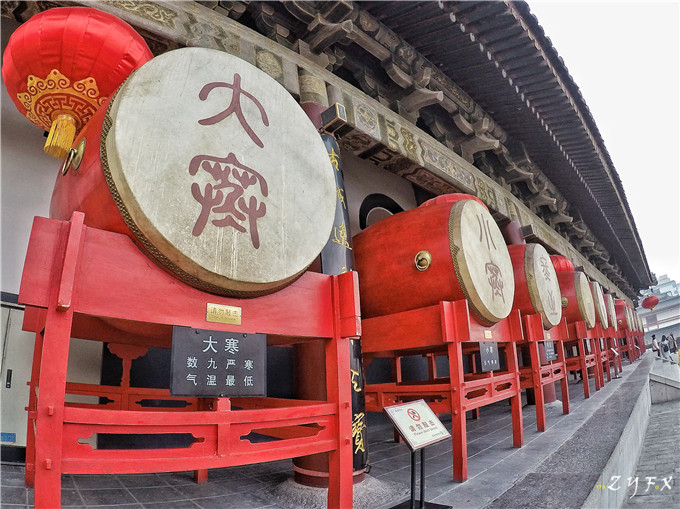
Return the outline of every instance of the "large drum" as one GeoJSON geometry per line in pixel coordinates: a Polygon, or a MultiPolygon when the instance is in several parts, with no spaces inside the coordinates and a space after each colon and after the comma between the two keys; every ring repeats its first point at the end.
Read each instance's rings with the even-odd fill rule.
{"type": "Polygon", "coordinates": [[[629,308],[630,313],[631,317],[631,321],[633,325],[633,330],[637,332],[640,331],[639,323],[638,318],[637,312],[633,308],[629,308]]]}
{"type": "MultiPolygon", "coordinates": [[[[586,328],[590,329],[594,327],[596,323],[596,314],[593,296],[587,276],[583,272],[575,271],[558,270],[557,274],[562,297],[562,312],[568,323],[572,323],[580,321],[585,322],[586,328]]],[[[564,257],[554,255],[550,258],[559,265],[564,257]]]]}
{"type": "Polygon", "coordinates": [[[251,297],[276,291],[293,281],[313,262],[329,239],[334,220],[336,197],[333,169],[323,143],[308,117],[285,89],[267,74],[231,54],[203,48],[183,48],[156,57],[137,70],[98,111],[74,143],[82,160],[57,178],[50,209],[50,217],[67,220],[75,210],[84,211],[86,225],[127,234],[158,264],[184,282],[207,292],[236,297],[251,297]]]}
{"type": "Polygon", "coordinates": [[[594,302],[596,313],[596,321],[600,324],[603,329],[609,328],[609,320],[603,292],[601,285],[595,281],[591,281],[590,284],[594,302]]]}
{"type": "Polygon", "coordinates": [[[605,303],[607,311],[608,316],[609,326],[613,326],[614,330],[618,330],[618,326],[617,322],[615,306],[615,300],[612,294],[606,293],[608,294],[604,294],[605,303]]]}
{"type": "Polygon", "coordinates": [[[617,318],[618,328],[621,329],[632,331],[632,324],[629,311],[629,307],[625,301],[617,299],[615,302],[615,306],[616,314],[617,318]]]}
{"type": "Polygon", "coordinates": [[[542,245],[533,243],[531,244],[520,244],[508,246],[514,272],[515,286],[515,295],[513,303],[513,309],[519,309],[522,314],[540,314],[544,328],[549,329],[558,325],[562,317],[561,296],[557,275],[548,253],[542,245]]]}
{"type": "Polygon", "coordinates": [[[512,308],[515,288],[512,264],[503,236],[488,210],[478,199],[467,195],[450,195],[435,199],[417,208],[390,216],[369,227],[354,237],[356,267],[359,273],[362,316],[369,317],[384,315],[431,305],[444,301],[467,299],[472,310],[480,321],[486,324],[494,324],[508,316],[512,308]]]}

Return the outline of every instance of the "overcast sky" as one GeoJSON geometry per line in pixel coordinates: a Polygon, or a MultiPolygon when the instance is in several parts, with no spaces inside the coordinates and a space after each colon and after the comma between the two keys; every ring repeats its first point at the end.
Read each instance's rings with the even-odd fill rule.
{"type": "Polygon", "coordinates": [[[623,185],[652,272],[659,276],[666,274],[680,283],[680,177],[679,82],[680,44],[678,34],[680,26],[680,2],[676,0],[661,2],[619,1],[572,1],[528,0],[529,6],[557,50],[582,94],[594,118],[623,185]]]}

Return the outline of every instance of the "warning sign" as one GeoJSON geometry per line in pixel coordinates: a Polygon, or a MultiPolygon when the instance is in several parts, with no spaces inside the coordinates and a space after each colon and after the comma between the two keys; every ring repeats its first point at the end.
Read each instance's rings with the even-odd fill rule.
{"type": "Polygon", "coordinates": [[[391,406],[383,408],[400,435],[408,445],[411,450],[414,451],[443,440],[449,438],[450,434],[425,401],[423,399],[391,406]]]}

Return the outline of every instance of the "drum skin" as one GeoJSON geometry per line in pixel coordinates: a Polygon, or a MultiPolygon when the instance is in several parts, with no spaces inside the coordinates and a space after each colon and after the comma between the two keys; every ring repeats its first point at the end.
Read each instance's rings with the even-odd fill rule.
{"type": "Polygon", "coordinates": [[[595,281],[591,281],[590,284],[596,311],[596,321],[600,324],[603,329],[609,328],[609,320],[603,293],[601,285],[595,281]]]}
{"type": "Polygon", "coordinates": [[[562,317],[561,294],[556,271],[545,248],[539,244],[520,244],[507,246],[513,266],[515,283],[515,295],[513,303],[513,309],[519,309],[522,315],[540,313],[544,328],[550,329],[558,325],[562,317]]]}
{"type": "Polygon", "coordinates": [[[582,272],[578,271],[570,272],[563,271],[557,273],[559,283],[562,297],[562,312],[568,323],[573,323],[581,321],[585,322],[586,328],[591,330],[596,324],[596,312],[592,292],[586,275],[582,272]]]}
{"type": "Polygon", "coordinates": [[[368,318],[437,304],[441,301],[467,300],[478,320],[485,324],[494,324],[508,316],[512,308],[515,286],[511,261],[501,233],[486,207],[475,198],[467,195],[453,195],[436,199],[417,208],[388,217],[369,227],[354,237],[353,242],[356,264],[359,275],[362,316],[368,318]],[[419,269],[416,263],[418,253],[427,253],[431,260],[419,269]]]}
{"type": "Polygon", "coordinates": [[[50,207],[50,217],[67,221],[75,210],[84,212],[86,225],[128,235],[157,264],[178,279],[203,291],[231,297],[255,297],[277,291],[294,281],[316,259],[331,235],[335,214],[336,193],[333,167],[317,130],[286,89],[261,70],[228,53],[202,48],[183,48],[162,54],[139,68],[97,112],[73,144],[86,140],[81,165],[57,177],[50,207]]]}
{"type": "Polygon", "coordinates": [[[604,294],[604,298],[608,316],[609,327],[613,326],[615,331],[618,330],[618,326],[616,314],[615,304],[615,300],[612,294],[604,294]]]}

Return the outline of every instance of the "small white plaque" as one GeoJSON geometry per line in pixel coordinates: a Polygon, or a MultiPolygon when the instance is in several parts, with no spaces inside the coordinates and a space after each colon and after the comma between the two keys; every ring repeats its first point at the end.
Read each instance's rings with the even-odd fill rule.
{"type": "Polygon", "coordinates": [[[423,399],[394,405],[384,408],[385,411],[400,435],[408,445],[411,450],[415,451],[448,438],[451,436],[449,432],[423,399]]]}

